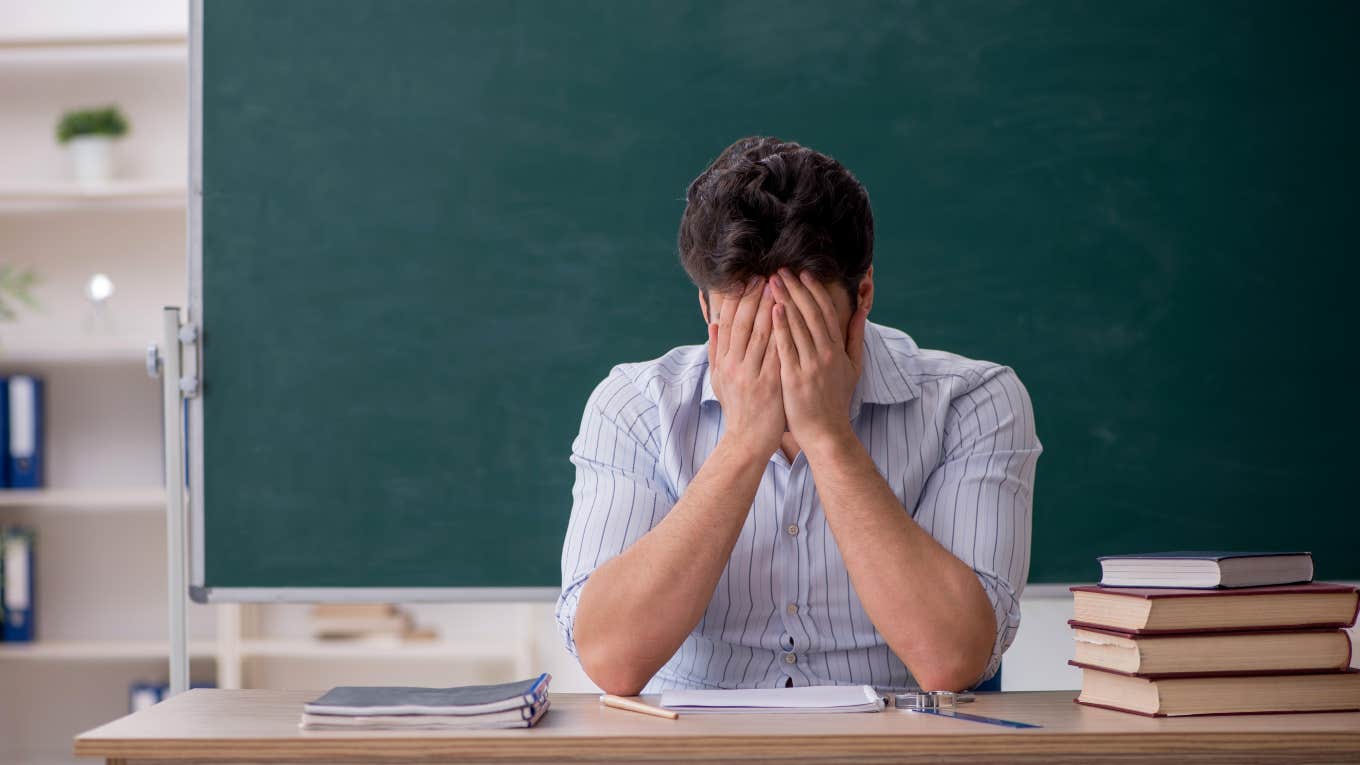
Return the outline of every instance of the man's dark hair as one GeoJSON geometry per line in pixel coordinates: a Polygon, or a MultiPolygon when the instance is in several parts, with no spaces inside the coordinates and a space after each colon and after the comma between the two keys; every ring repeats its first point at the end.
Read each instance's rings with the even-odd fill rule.
{"type": "Polygon", "coordinates": [[[795,143],[768,137],[747,137],[732,144],[689,185],[678,237],[680,259],[687,273],[699,289],[727,291],[755,276],[768,276],[784,266],[794,273],[808,271],[823,282],[838,281],[846,287],[854,307],[859,283],[870,267],[873,253],[873,219],[867,192],[859,181],[835,159],[795,143]]]}

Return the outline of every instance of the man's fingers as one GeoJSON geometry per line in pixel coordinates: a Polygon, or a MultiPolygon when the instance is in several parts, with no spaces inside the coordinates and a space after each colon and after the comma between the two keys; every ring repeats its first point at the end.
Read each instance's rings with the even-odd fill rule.
{"type": "Polygon", "coordinates": [[[729,353],[734,353],[740,358],[744,358],[761,297],[761,292],[764,282],[762,278],[755,278],[748,284],[736,308],[732,321],[729,353]]]}
{"type": "Polygon", "coordinates": [[[799,367],[799,356],[791,332],[785,307],[781,305],[775,305],[772,311],[773,317],[774,345],[777,351],[781,369],[790,374],[799,367]]]}
{"type": "Polygon", "coordinates": [[[711,376],[716,368],[716,361],[718,334],[718,324],[715,322],[711,322],[707,325],[708,329],[708,346],[707,351],[710,370],[709,372],[711,376]]]}
{"type": "Polygon", "coordinates": [[[856,371],[863,371],[863,358],[865,325],[867,321],[867,306],[862,303],[850,321],[847,333],[846,346],[847,353],[856,371]]]}
{"type": "Polygon", "coordinates": [[[825,348],[830,340],[826,334],[826,322],[818,315],[822,312],[815,300],[797,275],[793,274],[786,269],[780,269],[780,283],[784,288],[784,292],[795,305],[816,348],[825,348]]]}
{"type": "Polygon", "coordinates": [[[819,307],[823,321],[827,331],[827,338],[836,338],[841,334],[836,311],[830,295],[825,286],[814,277],[810,272],[804,271],[799,276],[802,283],[819,307]]]}
{"type": "Polygon", "coordinates": [[[781,362],[781,357],[778,351],[776,339],[777,334],[772,329],[772,335],[764,350],[760,373],[761,377],[772,374],[779,377],[781,362]]]}
{"type": "Polygon", "coordinates": [[[788,280],[780,279],[778,283],[781,296],[779,306],[784,317],[797,352],[799,363],[809,362],[815,358],[817,347],[809,330],[807,323],[796,302],[791,299],[787,288],[788,280]]]}
{"type": "Polygon", "coordinates": [[[760,301],[757,306],[756,313],[751,333],[746,350],[746,360],[758,367],[762,365],[764,356],[770,340],[772,329],[772,317],[771,310],[774,303],[774,299],[769,283],[765,282],[762,287],[760,301]]]}
{"type": "Polygon", "coordinates": [[[736,300],[729,295],[724,295],[721,304],[717,321],[718,325],[717,336],[717,358],[721,359],[725,357],[729,347],[732,322],[732,317],[735,312],[736,300]]]}

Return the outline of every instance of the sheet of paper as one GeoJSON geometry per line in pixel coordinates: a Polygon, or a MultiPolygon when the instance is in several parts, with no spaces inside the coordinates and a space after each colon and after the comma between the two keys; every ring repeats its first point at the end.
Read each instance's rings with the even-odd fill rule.
{"type": "Polygon", "coordinates": [[[668,709],[692,712],[861,712],[878,711],[884,708],[884,701],[869,685],[855,686],[817,686],[765,689],[705,690],[675,690],[662,692],[661,706],[668,709]]]}

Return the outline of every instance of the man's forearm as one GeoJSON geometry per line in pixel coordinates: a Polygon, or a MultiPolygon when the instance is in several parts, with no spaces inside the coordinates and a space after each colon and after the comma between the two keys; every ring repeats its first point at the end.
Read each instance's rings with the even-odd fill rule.
{"type": "Polygon", "coordinates": [[[578,654],[588,675],[608,693],[635,695],[665,662],[669,660],[704,614],[741,530],[769,458],[729,434],[721,439],[677,503],[659,524],[622,553],[599,567],[585,583],[576,612],[574,632],[578,654]]]}
{"type": "Polygon", "coordinates": [[[989,660],[995,636],[995,615],[976,574],[913,521],[882,477],[858,438],[849,430],[818,442],[803,444],[827,519],[866,614],[924,689],[958,690],[976,679],[989,660]]]}

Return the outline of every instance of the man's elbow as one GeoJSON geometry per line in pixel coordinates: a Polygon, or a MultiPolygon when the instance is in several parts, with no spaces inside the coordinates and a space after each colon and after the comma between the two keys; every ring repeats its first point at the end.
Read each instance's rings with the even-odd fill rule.
{"type": "Polygon", "coordinates": [[[991,659],[992,646],[990,642],[985,646],[978,646],[972,650],[951,652],[930,665],[921,668],[920,672],[913,671],[913,675],[923,690],[958,691],[965,690],[977,684],[991,659]]]}
{"type": "Polygon", "coordinates": [[[918,674],[916,678],[922,690],[957,691],[965,690],[976,684],[985,667],[985,662],[980,665],[970,662],[946,666],[933,667],[918,674]]]}
{"type": "Polygon", "coordinates": [[[581,666],[591,680],[606,693],[622,696],[637,696],[650,679],[652,674],[637,666],[637,662],[624,659],[607,646],[591,642],[582,644],[578,638],[577,647],[581,666]]]}

